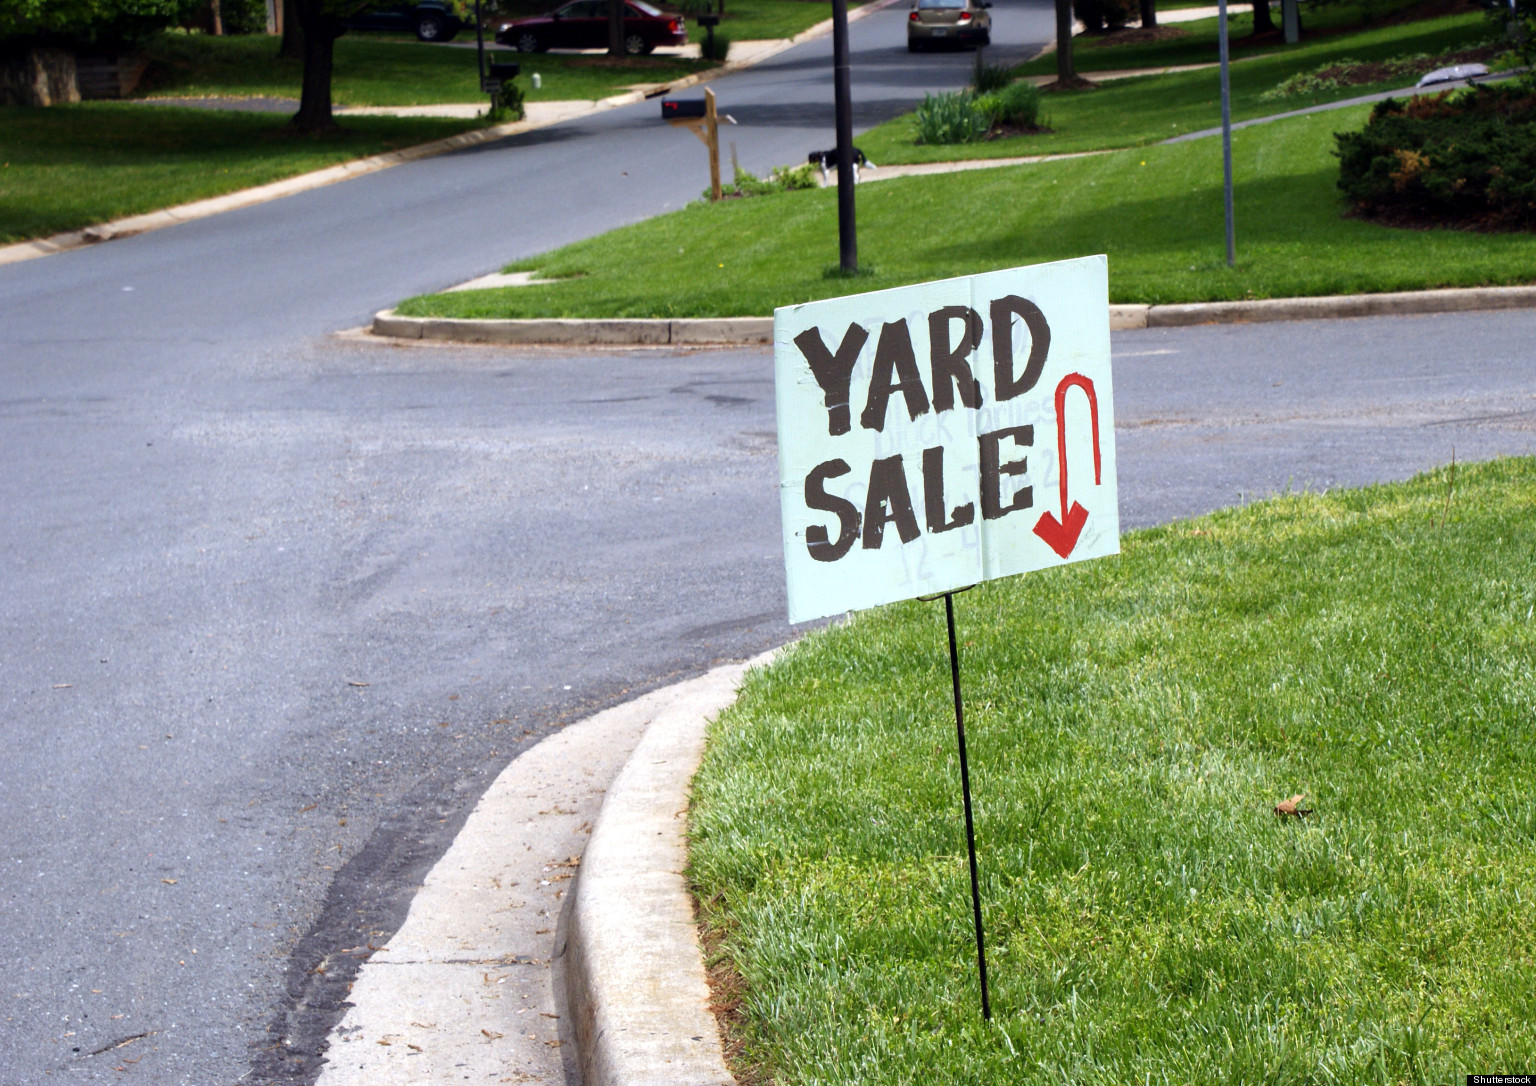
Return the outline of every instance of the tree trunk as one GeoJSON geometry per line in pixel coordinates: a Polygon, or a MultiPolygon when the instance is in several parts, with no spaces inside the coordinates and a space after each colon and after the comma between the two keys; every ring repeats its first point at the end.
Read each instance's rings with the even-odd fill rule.
{"type": "Polygon", "coordinates": [[[1271,13],[1268,0],[1253,0],[1253,31],[1255,35],[1275,32],[1277,28],[1271,13]]]}
{"type": "Polygon", "coordinates": [[[1055,0],[1057,46],[1056,50],[1058,83],[1070,83],[1075,77],[1072,52],[1074,20],[1071,0],[1055,0]]]}
{"type": "Polygon", "coordinates": [[[209,11],[210,31],[213,36],[223,36],[224,32],[221,7],[221,0],[209,0],[209,11]]]}
{"type": "Polygon", "coordinates": [[[623,0],[609,0],[609,55],[616,58],[621,58],[625,56],[624,43],[624,6],[623,0]]]}
{"type": "Polygon", "coordinates": [[[303,52],[303,71],[300,108],[290,123],[298,131],[311,134],[324,134],[335,132],[338,128],[333,116],[331,88],[335,39],[344,31],[340,20],[324,11],[324,0],[295,0],[295,7],[302,30],[303,52]]]}
{"type": "Polygon", "coordinates": [[[288,59],[300,59],[303,55],[303,33],[297,10],[297,0],[279,0],[282,11],[280,23],[281,43],[277,56],[288,59]]]}
{"type": "Polygon", "coordinates": [[[1146,28],[1157,27],[1155,0],[1140,0],[1141,27],[1146,28]]]}

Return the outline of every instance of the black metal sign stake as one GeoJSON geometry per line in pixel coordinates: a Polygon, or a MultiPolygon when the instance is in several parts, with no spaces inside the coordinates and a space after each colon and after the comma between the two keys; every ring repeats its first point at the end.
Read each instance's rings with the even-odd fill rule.
{"type": "Polygon", "coordinates": [[[990,1006],[974,832],[972,807],[964,726],[959,664],[952,593],[945,592],[944,596],[949,643],[951,669],[965,820],[981,998],[983,1020],[990,1020],[990,1006]]]}

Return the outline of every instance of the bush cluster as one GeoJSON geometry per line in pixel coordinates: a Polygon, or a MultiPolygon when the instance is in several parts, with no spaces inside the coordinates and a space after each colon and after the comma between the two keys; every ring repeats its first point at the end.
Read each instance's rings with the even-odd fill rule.
{"type": "Polygon", "coordinates": [[[1026,82],[1015,82],[989,94],[978,96],[977,104],[988,116],[992,126],[1019,129],[1032,129],[1037,127],[1041,98],[1040,91],[1034,84],[1026,82]]]}
{"type": "Polygon", "coordinates": [[[969,90],[926,95],[914,114],[918,144],[949,144],[973,142],[986,138],[995,128],[1034,130],[1039,121],[1040,91],[1029,82],[1015,82],[983,95],[969,90]]]}
{"type": "Polygon", "coordinates": [[[698,30],[701,55],[702,59],[720,62],[724,62],[727,58],[731,43],[731,38],[717,27],[711,37],[706,29],[698,30]]]}
{"type": "Polygon", "coordinates": [[[1119,30],[1141,17],[1138,0],[1079,0],[1074,6],[1075,13],[1089,31],[1119,30]]]}
{"type": "Polygon", "coordinates": [[[1536,229],[1536,90],[1527,84],[1503,84],[1407,100],[1388,99],[1378,104],[1362,131],[1336,134],[1340,164],[1339,186],[1357,215],[1405,225],[1441,225],[1524,231],[1536,229]]]}
{"type": "MultiPolygon", "coordinates": [[[[767,178],[761,178],[739,167],[735,169],[734,181],[722,186],[722,196],[746,197],[768,195],[782,192],[818,188],[816,171],[809,163],[795,167],[775,167],[767,178]]],[[[711,193],[706,189],[701,196],[707,201],[711,193]]]]}

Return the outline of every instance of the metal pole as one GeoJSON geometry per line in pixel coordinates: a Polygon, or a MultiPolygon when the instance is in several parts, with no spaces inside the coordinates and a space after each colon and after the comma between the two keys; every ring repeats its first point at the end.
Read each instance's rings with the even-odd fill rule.
{"type": "MultiPolygon", "coordinates": [[[[486,93],[486,72],[484,51],[483,26],[481,7],[481,0],[475,0],[474,10],[476,25],[477,49],[477,58],[479,83],[482,93],[486,93]]],[[[491,95],[491,110],[495,109],[496,103],[495,96],[491,95]]]]}
{"type": "Polygon", "coordinates": [[[857,241],[856,237],[851,104],[851,83],[847,13],[847,0],[833,0],[833,46],[838,178],[838,198],[840,269],[847,274],[857,272],[857,241]]]}
{"type": "Polygon", "coordinates": [[[1219,0],[1219,42],[1221,101],[1224,171],[1224,194],[1227,261],[1229,267],[1235,266],[1235,239],[1231,137],[1231,119],[1227,11],[1227,0],[1219,0]]]}
{"type": "Polygon", "coordinates": [[[982,1010],[983,1020],[990,1020],[990,1006],[975,843],[972,806],[964,728],[959,666],[952,593],[944,593],[948,633],[953,692],[966,831],[982,1010]]]}

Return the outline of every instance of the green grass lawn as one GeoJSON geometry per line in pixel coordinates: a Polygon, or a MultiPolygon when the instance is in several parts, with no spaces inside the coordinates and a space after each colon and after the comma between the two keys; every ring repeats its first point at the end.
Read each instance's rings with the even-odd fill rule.
{"type": "MultiPolygon", "coordinates": [[[[1444,12],[1444,3],[1415,0],[1375,0],[1369,3],[1340,2],[1302,8],[1303,32],[1300,43],[1291,47],[1275,36],[1251,42],[1252,16],[1251,4],[1229,4],[1228,34],[1232,59],[1239,62],[1255,56],[1299,51],[1340,36],[1371,28],[1389,31],[1413,25],[1381,26],[1388,19],[1411,19],[1420,11],[1444,12]]],[[[1140,69],[1216,62],[1218,58],[1218,19],[1212,18],[1167,24],[1185,35],[1161,42],[1123,43],[1106,36],[1082,35],[1074,38],[1074,62],[1077,72],[1140,69]]],[[[1057,58],[1049,53],[1015,69],[1018,74],[1055,75],[1057,58]]],[[[1497,33],[1480,13],[1472,17],[1481,22],[1484,38],[1497,33]]],[[[1273,9],[1276,25],[1281,24],[1278,4],[1273,9]]]]}
{"type": "Polygon", "coordinates": [[[0,244],[59,232],[237,190],[387,150],[419,144],[474,128],[478,122],[417,118],[347,117],[342,136],[324,139],[299,138],[285,131],[286,116],[107,103],[91,103],[38,109],[11,108],[0,111],[0,244]]]}
{"type": "Polygon", "coordinates": [[[741,1065],[783,1085],[1040,1083],[1423,1084],[1536,1065],[1536,460],[1517,459],[1430,473],[1406,484],[1285,497],[1125,537],[1122,556],[988,584],[956,599],[995,1021],[983,1024],[979,1009],[942,603],[894,604],[809,636],[773,667],[750,674],[738,702],[715,723],[693,792],[691,873],[705,913],[744,980],[741,1065]],[[1305,792],[1311,818],[1280,820],[1271,805],[1305,792]]]}
{"type": "MultiPolygon", "coordinates": [[[[916,132],[909,113],[859,135],[859,145],[876,164],[943,161],[1067,152],[1145,144],[1220,125],[1219,70],[1212,69],[1104,82],[1097,90],[1044,94],[1042,124],[1051,130],[1042,134],[961,144],[925,145],[915,143],[916,132]]],[[[1368,61],[1421,53],[1436,54],[1467,47],[1487,38],[1487,25],[1481,15],[1462,15],[1352,33],[1248,60],[1230,68],[1233,118],[1240,121],[1400,87],[1413,79],[1383,85],[1348,87],[1268,101],[1261,97],[1294,73],[1310,71],[1343,58],[1368,61]]]]}
{"type": "MultiPolygon", "coordinates": [[[[830,5],[823,0],[726,0],[720,29],[730,35],[733,40],[759,40],[791,37],[830,17],[830,5]]],[[[512,19],[544,14],[560,6],[558,0],[505,0],[499,6],[499,19],[512,19]]],[[[703,34],[689,15],[690,40],[696,42],[701,40],[703,34]]],[[[655,5],[669,11],[679,11],[683,5],[669,2],[655,5]]],[[[860,6],[865,0],[855,0],[849,4],[850,11],[860,6]]]]}
{"type": "Polygon", "coordinates": [[[829,296],[1103,252],[1109,256],[1111,298],[1118,302],[1165,302],[1308,295],[1524,282],[1536,277],[1536,236],[1394,229],[1341,217],[1332,132],[1362,125],[1368,106],[1241,130],[1234,138],[1238,267],[1225,267],[1219,139],[1030,165],[864,184],[858,188],[859,259],[876,273],[853,283],[823,275],[838,260],[834,188],[690,207],[509,266],[569,280],[560,284],[425,296],[401,304],[405,314],[471,317],[675,317],[770,314],[775,307],[829,296]]]}
{"type": "MultiPolygon", "coordinates": [[[[384,106],[471,102],[479,100],[476,51],[363,34],[344,36],[336,42],[333,98],[337,105],[384,106]]],[[[296,98],[299,94],[302,63],[277,58],[278,40],[264,36],[222,37],[163,34],[146,49],[156,63],[140,96],[267,96],[296,98]]],[[[606,58],[564,54],[515,55],[524,70],[517,83],[529,101],[596,99],[623,92],[630,85],[671,80],[715,67],[702,61],[660,57],[633,58],[612,66],[606,58]],[[536,71],[542,75],[542,89],[534,92],[526,76],[536,71]]],[[[497,53],[513,55],[511,50],[498,48],[497,53]]]]}
{"type": "MultiPolygon", "coordinates": [[[[791,37],[831,17],[831,6],[827,3],[802,0],[726,0],[720,30],[729,35],[733,41],[775,39],[791,37]]],[[[689,22],[690,41],[703,41],[704,31],[689,22]]],[[[863,0],[849,3],[850,12],[863,5],[863,0]]]]}

